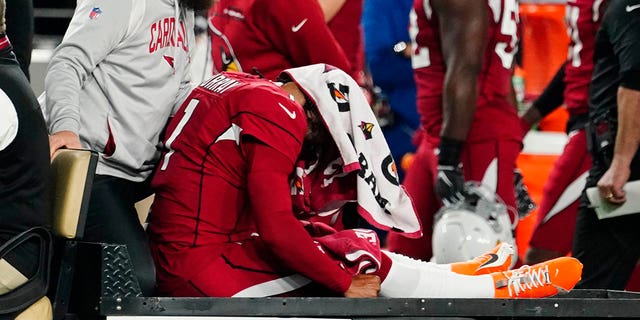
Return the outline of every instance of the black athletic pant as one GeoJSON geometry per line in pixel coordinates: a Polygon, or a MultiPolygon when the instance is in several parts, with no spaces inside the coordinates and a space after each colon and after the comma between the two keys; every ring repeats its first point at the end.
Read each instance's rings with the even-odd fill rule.
{"type": "MultiPolygon", "coordinates": [[[[625,288],[640,257],[640,214],[636,214],[599,220],[594,210],[589,207],[589,202],[584,192],[583,193],[577,217],[572,254],[584,264],[582,279],[575,288],[584,289],[600,289],[621,290],[625,288]]],[[[607,166],[599,165],[598,161],[594,161],[594,165],[590,171],[586,187],[593,187],[606,170],[607,166]]],[[[640,173],[632,163],[632,172],[630,180],[640,180],[640,173]]]]}
{"type": "Polygon", "coordinates": [[[138,201],[143,199],[151,194],[149,182],[135,182],[115,177],[103,175],[96,175],[93,185],[84,237],[86,241],[120,244],[125,244],[132,261],[134,271],[142,290],[144,296],[153,296],[155,283],[155,270],[148,243],[146,233],[140,223],[134,204],[138,201]]]}

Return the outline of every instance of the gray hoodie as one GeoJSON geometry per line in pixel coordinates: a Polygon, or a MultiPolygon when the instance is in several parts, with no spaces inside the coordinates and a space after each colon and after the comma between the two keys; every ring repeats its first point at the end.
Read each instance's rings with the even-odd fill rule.
{"type": "Polygon", "coordinates": [[[46,100],[45,114],[50,134],[65,130],[73,131],[79,135],[83,147],[100,152],[100,157],[97,173],[114,176],[134,181],[141,181],[148,177],[159,155],[157,148],[159,137],[168,119],[191,90],[189,75],[190,51],[194,43],[194,11],[179,8],[175,0],[80,0],[77,5],[74,15],[62,42],[56,50],[49,64],[45,80],[46,100]]]}

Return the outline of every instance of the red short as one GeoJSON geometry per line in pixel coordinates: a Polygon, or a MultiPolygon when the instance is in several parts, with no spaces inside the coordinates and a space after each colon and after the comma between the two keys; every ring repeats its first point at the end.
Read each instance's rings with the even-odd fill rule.
{"type": "Polygon", "coordinates": [[[591,165],[591,159],[587,149],[586,134],[584,129],[571,134],[561,156],[556,161],[544,186],[542,199],[538,211],[538,221],[529,244],[532,247],[554,251],[564,255],[568,254],[571,250],[576,219],[580,197],[586,182],[587,173],[591,165]]]}
{"type": "Polygon", "coordinates": [[[509,209],[512,220],[515,219],[516,205],[514,174],[516,166],[516,161],[521,149],[521,142],[514,140],[487,140],[487,141],[468,143],[462,156],[463,169],[466,181],[476,181],[481,182],[491,190],[497,193],[502,199],[509,209]]]}

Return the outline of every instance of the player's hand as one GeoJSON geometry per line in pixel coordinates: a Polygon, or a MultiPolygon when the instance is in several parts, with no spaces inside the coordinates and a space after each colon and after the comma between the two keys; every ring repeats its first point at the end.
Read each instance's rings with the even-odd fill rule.
{"type": "Polygon", "coordinates": [[[531,123],[530,123],[525,119],[521,117],[519,118],[521,133],[521,137],[524,138],[531,129],[532,125],[531,123]]]}
{"type": "Polygon", "coordinates": [[[81,148],[81,145],[79,137],[77,134],[71,131],[59,131],[49,136],[50,152],[51,158],[55,152],[59,149],[64,147],[69,148],[81,148]]]}
{"type": "Polygon", "coordinates": [[[628,165],[620,164],[614,158],[614,160],[609,168],[597,183],[600,194],[603,198],[612,203],[621,204],[626,201],[626,193],[623,189],[624,184],[628,181],[630,174],[630,169],[628,165]]]}
{"type": "Polygon", "coordinates": [[[336,230],[330,226],[324,223],[320,222],[313,222],[306,220],[300,220],[303,226],[312,237],[320,237],[331,234],[336,233],[336,230]]]}
{"type": "Polygon", "coordinates": [[[344,294],[345,297],[352,298],[372,298],[377,297],[380,290],[380,286],[381,280],[377,275],[356,275],[352,277],[352,282],[348,290],[344,294]]]}
{"type": "Polygon", "coordinates": [[[466,194],[464,184],[464,179],[461,167],[460,166],[438,165],[437,169],[436,192],[445,206],[450,206],[464,200],[466,194]]]}

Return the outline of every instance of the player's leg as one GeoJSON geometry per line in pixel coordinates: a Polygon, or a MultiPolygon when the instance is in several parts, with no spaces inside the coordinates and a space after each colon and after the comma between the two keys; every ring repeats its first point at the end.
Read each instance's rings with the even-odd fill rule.
{"type": "MultiPolygon", "coordinates": [[[[506,206],[513,225],[515,226],[514,219],[517,219],[517,209],[515,192],[514,171],[516,167],[516,160],[520,151],[520,143],[515,140],[487,140],[478,142],[468,142],[463,152],[462,159],[463,169],[466,181],[473,181],[480,182],[484,188],[496,193],[506,206]]],[[[515,240],[511,243],[515,248],[513,265],[517,263],[517,250],[515,240]]]]}
{"type": "MultiPolygon", "coordinates": [[[[212,262],[208,264],[204,269],[196,271],[192,277],[184,277],[158,269],[158,282],[160,291],[163,295],[179,297],[260,297],[275,296],[298,290],[310,284],[310,280],[289,270],[272,259],[273,255],[264,254],[269,251],[259,241],[248,240],[242,243],[228,243],[222,250],[217,246],[209,250],[217,257],[211,257],[212,262]]],[[[155,252],[157,259],[162,253],[155,252]]],[[[204,251],[193,253],[203,255],[204,251]]],[[[210,259],[203,256],[202,259],[210,259]]]]}
{"type": "Polygon", "coordinates": [[[466,181],[475,181],[480,182],[491,191],[497,193],[507,206],[512,218],[516,207],[514,179],[514,172],[516,165],[516,160],[520,150],[520,143],[515,140],[489,140],[480,142],[468,142],[463,153],[462,158],[463,169],[466,181]]]}
{"type": "MultiPolygon", "coordinates": [[[[395,253],[380,250],[375,232],[369,230],[356,229],[342,231],[315,239],[322,247],[322,251],[337,259],[343,267],[352,274],[375,274],[381,278],[381,296],[393,297],[456,298],[515,298],[546,297],[572,288],[579,279],[581,272],[581,265],[576,259],[564,257],[533,266],[527,266],[520,269],[473,276],[459,274],[451,271],[451,265],[439,265],[414,259],[395,253]]],[[[511,257],[513,250],[509,245],[503,244],[495,256],[511,257]]]]}
{"type": "Polygon", "coordinates": [[[449,271],[430,268],[426,266],[424,262],[413,260],[397,254],[386,252],[384,261],[391,261],[388,273],[381,277],[382,281],[380,295],[385,297],[442,298],[540,298],[550,296],[567,291],[573,288],[580,278],[582,266],[577,259],[569,257],[562,257],[532,266],[525,266],[518,269],[476,276],[462,275],[449,271]]]}
{"type": "Polygon", "coordinates": [[[524,262],[526,264],[533,264],[556,257],[567,255],[571,250],[580,196],[586,183],[586,176],[591,165],[591,158],[587,151],[585,130],[580,130],[570,136],[569,140],[562,154],[556,161],[543,189],[543,197],[538,212],[538,222],[531,238],[524,262]]]}

